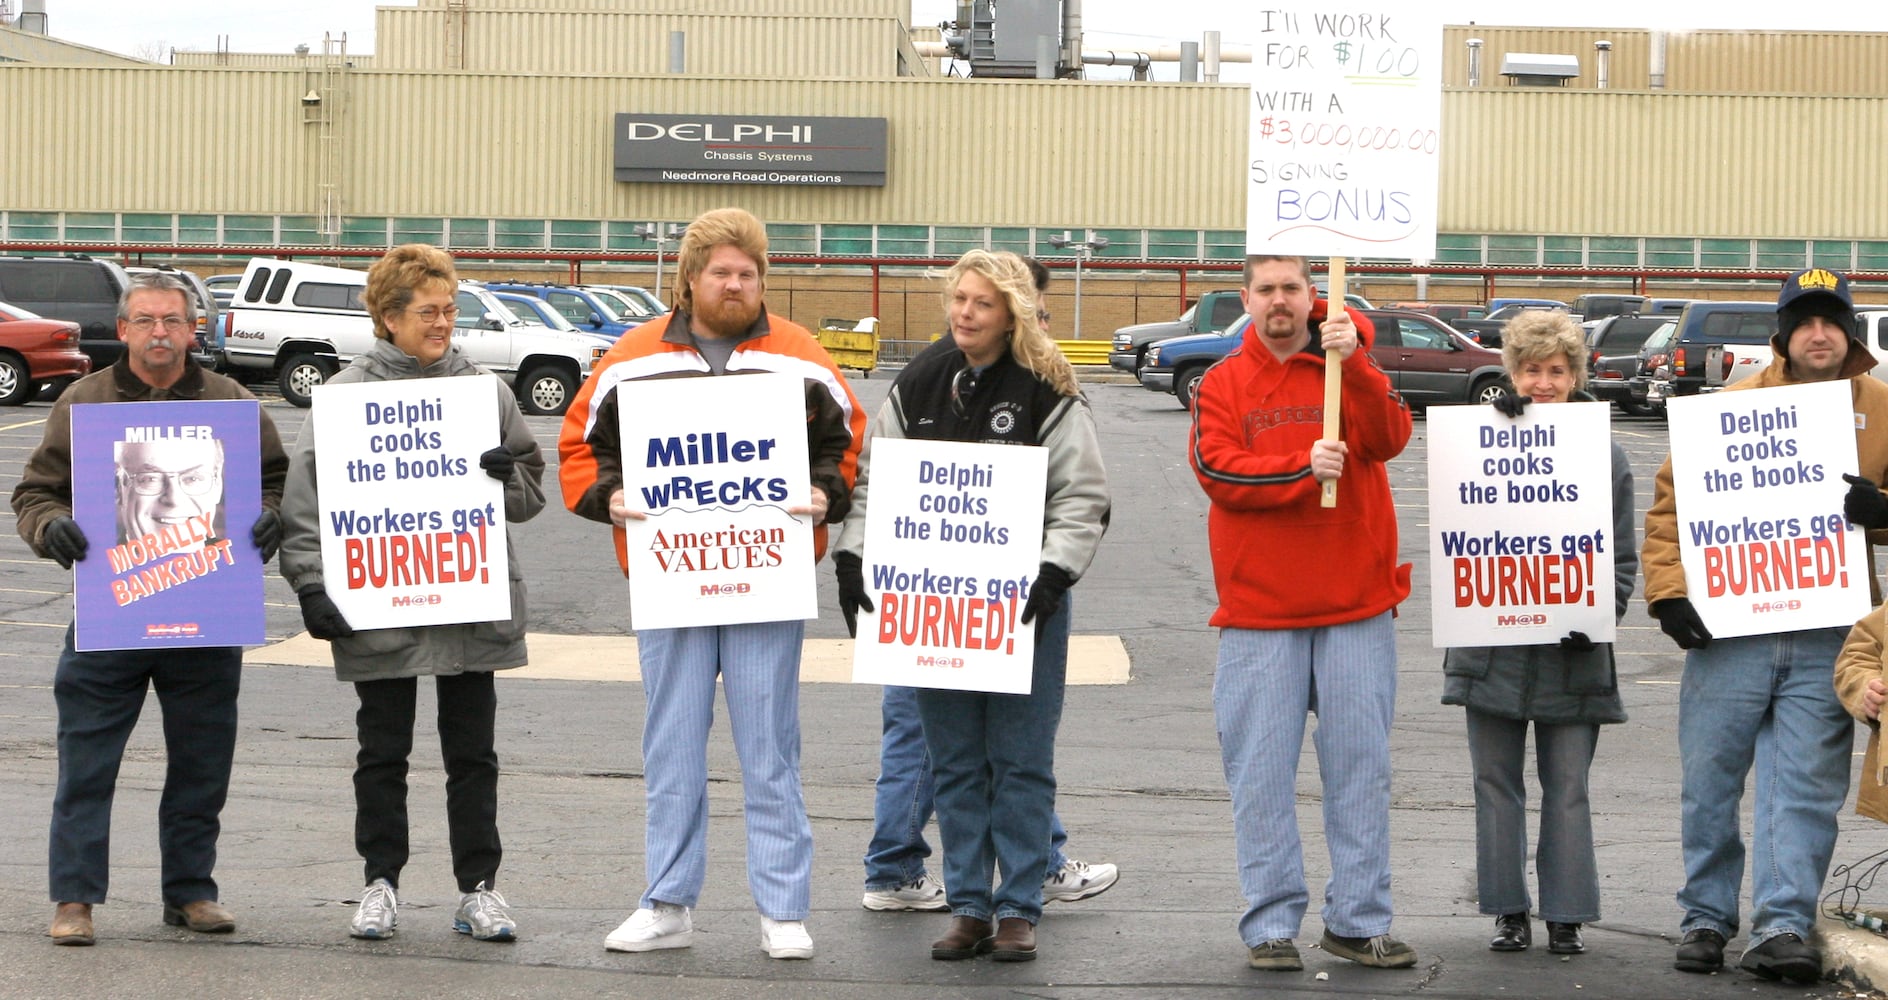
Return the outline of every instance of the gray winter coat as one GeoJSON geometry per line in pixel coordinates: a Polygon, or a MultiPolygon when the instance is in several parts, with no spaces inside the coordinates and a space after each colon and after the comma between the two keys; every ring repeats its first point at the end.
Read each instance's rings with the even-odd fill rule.
{"type": "MultiPolygon", "coordinates": [[[[347,682],[497,670],[525,665],[526,594],[516,544],[507,530],[512,619],[503,621],[357,631],[353,636],[331,641],[337,679],[347,682]]],[[[294,589],[324,582],[320,550],[314,421],[305,421],[292,454],[281,515],[285,525],[280,560],[281,573],[294,589]]],[[[545,462],[538,444],[523,420],[511,389],[495,378],[499,404],[499,437],[516,462],[504,491],[507,522],[527,521],[544,508],[546,498],[542,483],[545,462]]],[[[383,339],[330,380],[334,384],[485,374],[484,370],[463,356],[455,345],[441,360],[427,367],[383,339]]]]}
{"type": "MultiPolygon", "coordinates": [[[[1448,648],[1444,658],[1445,684],[1442,703],[1463,705],[1494,716],[1554,724],[1624,722],[1627,717],[1618,692],[1612,643],[1601,643],[1586,652],[1563,651],[1558,645],[1536,645],[1448,648]]],[[[1613,486],[1616,619],[1624,614],[1635,585],[1638,563],[1632,476],[1624,450],[1616,442],[1610,446],[1613,486]]]]}

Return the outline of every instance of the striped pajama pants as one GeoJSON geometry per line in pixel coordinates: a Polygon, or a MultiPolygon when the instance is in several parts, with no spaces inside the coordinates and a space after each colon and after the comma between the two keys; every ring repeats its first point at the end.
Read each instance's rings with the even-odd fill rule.
{"type": "Polygon", "coordinates": [[[1319,716],[1314,739],[1323,791],[1323,822],[1331,868],[1321,916],[1327,930],[1344,937],[1369,937],[1388,932],[1392,916],[1389,861],[1390,729],[1395,706],[1396,656],[1390,612],[1367,619],[1333,626],[1285,630],[1222,629],[1214,686],[1214,707],[1225,772],[1232,800],[1241,889],[1249,905],[1238,925],[1246,946],[1298,935],[1308,901],[1296,807],[1296,778],[1308,711],[1319,716]]]}
{"type": "Polygon", "coordinates": [[[639,905],[649,907],[658,901],[692,907],[697,905],[705,875],[708,808],[706,747],[713,720],[717,675],[726,698],[728,717],[742,773],[749,884],[760,914],[775,920],[805,920],[809,911],[813,840],[800,785],[800,736],[797,699],[804,622],[792,621],[640,631],[637,638],[646,702],[643,748],[646,788],[646,862],[648,885],[639,905]]]}

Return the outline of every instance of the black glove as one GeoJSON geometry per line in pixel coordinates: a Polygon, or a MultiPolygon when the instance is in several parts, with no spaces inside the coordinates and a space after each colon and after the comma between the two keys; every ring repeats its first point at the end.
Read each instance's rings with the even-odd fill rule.
{"type": "Polygon", "coordinates": [[[304,622],[312,638],[327,640],[351,636],[355,633],[338,608],[327,594],[322,584],[308,584],[297,591],[304,622]]]}
{"type": "Polygon", "coordinates": [[[1038,576],[1030,588],[1030,593],[1020,618],[1021,623],[1028,624],[1037,619],[1046,619],[1055,614],[1061,607],[1066,593],[1074,581],[1070,574],[1055,564],[1045,562],[1040,564],[1038,576]]]}
{"type": "Polygon", "coordinates": [[[85,559],[88,548],[88,541],[74,519],[68,516],[61,516],[48,523],[42,533],[40,541],[43,548],[65,569],[71,569],[74,563],[85,559]]]}
{"type": "Polygon", "coordinates": [[[266,564],[274,558],[278,550],[282,534],[281,523],[277,514],[265,508],[252,527],[252,541],[258,550],[261,560],[266,564]]]}
{"type": "Polygon", "coordinates": [[[1530,396],[1522,395],[1516,392],[1507,392],[1493,399],[1492,405],[1497,411],[1510,418],[1520,418],[1528,404],[1532,401],[1530,396]]]}
{"type": "Polygon", "coordinates": [[[856,618],[859,611],[873,612],[875,608],[866,591],[863,575],[861,557],[848,552],[835,551],[833,555],[835,574],[838,585],[840,610],[847,627],[849,636],[856,637],[856,618]]]}
{"type": "Polygon", "coordinates": [[[1844,500],[1844,513],[1849,522],[1863,529],[1872,529],[1888,527],[1888,499],[1872,480],[1856,475],[1844,474],[1842,479],[1852,485],[1844,500]]]}
{"type": "Polygon", "coordinates": [[[1571,652],[1586,652],[1594,650],[1596,646],[1586,634],[1577,630],[1570,632],[1559,640],[1558,645],[1561,650],[1571,652]]]}
{"type": "Polygon", "coordinates": [[[515,465],[514,456],[501,444],[480,454],[479,463],[488,476],[501,482],[507,482],[515,465]]]}
{"type": "Polygon", "coordinates": [[[1660,620],[1661,629],[1683,649],[1705,648],[1713,638],[1687,597],[1664,599],[1652,605],[1649,611],[1660,620]]]}

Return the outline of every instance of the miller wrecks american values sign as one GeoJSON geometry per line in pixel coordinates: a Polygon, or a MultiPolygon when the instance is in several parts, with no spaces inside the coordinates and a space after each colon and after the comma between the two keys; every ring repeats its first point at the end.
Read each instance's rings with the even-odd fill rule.
{"type": "Polygon", "coordinates": [[[644,182],[839,186],[885,186],[888,119],[781,116],[665,115],[619,113],[615,116],[614,179],[620,182],[644,182]]]}

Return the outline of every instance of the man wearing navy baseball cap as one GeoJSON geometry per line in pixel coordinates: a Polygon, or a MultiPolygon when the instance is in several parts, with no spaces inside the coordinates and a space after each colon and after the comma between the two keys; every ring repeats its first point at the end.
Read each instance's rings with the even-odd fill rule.
{"type": "MultiPolygon", "coordinates": [[[[1739,804],[1755,761],[1755,820],[1751,841],[1752,901],[1749,942],[1738,965],[1765,979],[1809,983],[1821,977],[1821,955],[1809,941],[1837,833],[1837,818],[1847,793],[1854,726],[1835,693],[1831,672],[1847,631],[1846,627],[1713,639],[1689,599],[1679,549],[1679,518],[1669,458],[1657,474],[1653,504],[1647,514],[1642,554],[1647,605],[1663,630],[1687,651],[1680,692],[1679,737],[1682,766],[1682,852],[1687,878],[1676,899],[1684,911],[1674,967],[1685,972],[1708,973],[1722,969],[1726,939],[1737,934],[1745,846],[1739,834],[1739,804]]],[[[1847,276],[1824,268],[1809,268],[1787,277],[1779,293],[1773,362],[1758,375],[1731,386],[1729,391],[1842,379],[1851,385],[1860,475],[1846,475],[1845,515],[1876,543],[1887,542],[1888,498],[1876,485],[1888,477],[1888,385],[1869,375],[1876,361],[1858,335],[1847,276]]],[[[1881,601],[1878,583],[1870,578],[1875,602],[1881,601]]],[[[1829,502],[1833,507],[1838,486],[1831,480],[1829,502]]]]}

